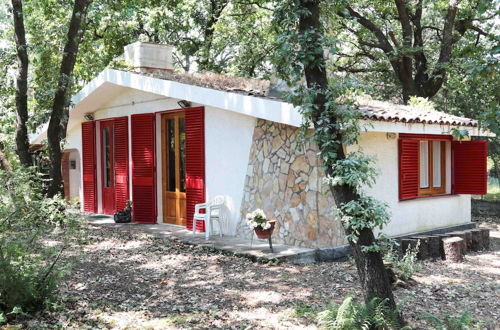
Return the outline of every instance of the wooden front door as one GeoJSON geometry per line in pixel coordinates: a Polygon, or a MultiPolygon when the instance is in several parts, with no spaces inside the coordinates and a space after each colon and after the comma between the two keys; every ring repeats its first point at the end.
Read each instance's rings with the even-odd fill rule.
{"type": "Polygon", "coordinates": [[[165,114],[162,117],[162,165],[163,209],[163,221],[167,223],[182,225],[186,225],[186,188],[185,143],[185,113],[182,111],[165,114]]]}
{"type": "Polygon", "coordinates": [[[114,121],[104,121],[100,123],[101,131],[101,143],[102,175],[102,206],[104,214],[115,214],[115,172],[114,137],[114,121]]]}

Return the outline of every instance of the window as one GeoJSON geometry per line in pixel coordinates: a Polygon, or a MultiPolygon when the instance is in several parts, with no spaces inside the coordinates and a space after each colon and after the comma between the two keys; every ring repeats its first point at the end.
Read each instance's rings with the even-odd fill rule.
{"type": "Polygon", "coordinates": [[[419,168],[419,189],[418,196],[431,196],[445,193],[446,183],[446,141],[433,141],[423,140],[419,142],[419,157],[420,161],[419,168]]]}
{"type": "Polygon", "coordinates": [[[487,142],[483,140],[467,141],[453,141],[452,137],[448,135],[408,134],[400,133],[398,142],[399,150],[398,162],[399,172],[399,200],[404,200],[441,195],[446,193],[457,194],[485,194],[487,190],[487,172],[486,168],[487,142]]]}

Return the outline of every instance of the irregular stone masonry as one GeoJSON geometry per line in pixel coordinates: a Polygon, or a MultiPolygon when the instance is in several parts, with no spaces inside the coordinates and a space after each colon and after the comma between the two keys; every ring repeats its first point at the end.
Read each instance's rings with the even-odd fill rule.
{"type": "Polygon", "coordinates": [[[346,244],[344,231],[340,222],[334,200],[326,185],[322,183],[324,173],[318,161],[317,154],[317,145],[301,138],[299,128],[264,120],[258,119],[254,130],[252,147],[250,152],[241,211],[241,220],[237,227],[237,237],[250,238],[252,234],[245,221],[246,214],[258,208],[263,209],[267,217],[278,220],[272,239],[277,243],[315,248],[334,247],[346,244]]]}

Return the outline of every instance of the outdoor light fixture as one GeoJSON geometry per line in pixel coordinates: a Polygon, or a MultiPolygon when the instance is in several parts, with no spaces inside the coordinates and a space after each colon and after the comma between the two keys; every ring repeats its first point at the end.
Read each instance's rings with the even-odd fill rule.
{"type": "Polygon", "coordinates": [[[182,108],[186,108],[191,107],[191,102],[185,100],[181,100],[177,102],[180,107],[182,108]]]}
{"type": "Polygon", "coordinates": [[[85,113],[84,116],[85,120],[89,121],[93,121],[94,119],[94,114],[92,113],[85,113]]]}
{"type": "Polygon", "coordinates": [[[387,134],[386,132],[386,136],[388,140],[393,140],[397,138],[397,134],[396,133],[392,133],[388,132],[387,134]]]}

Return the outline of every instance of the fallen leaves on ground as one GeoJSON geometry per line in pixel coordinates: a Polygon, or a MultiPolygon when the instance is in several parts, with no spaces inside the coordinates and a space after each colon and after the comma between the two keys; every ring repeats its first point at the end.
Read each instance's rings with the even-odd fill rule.
{"type": "MultiPolygon", "coordinates": [[[[135,231],[87,225],[83,246],[73,246],[70,254],[66,254],[66,263],[77,257],[77,264],[63,282],[59,290],[60,302],[53,311],[40,314],[24,322],[26,328],[108,329],[222,328],[227,329],[313,329],[317,327],[313,311],[319,310],[332,301],[340,303],[347,294],[351,293],[360,298],[361,294],[354,265],[350,262],[325,263],[302,266],[284,263],[277,265],[255,263],[245,258],[231,256],[212,250],[181,243],[175,240],[158,238],[135,231]]],[[[406,319],[413,328],[426,328],[421,315],[425,311],[438,315],[445,313],[457,313],[468,309],[474,317],[491,326],[500,322],[500,227],[497,221],[486,221],[481,225],[491,228],[491,251],[468,254],[463,264],[448,264],[444,262],[424,262],[422,270],[414,278],[416,285],[395,289],[397,300],[407,299],[403,311],[406,319]]]]}

